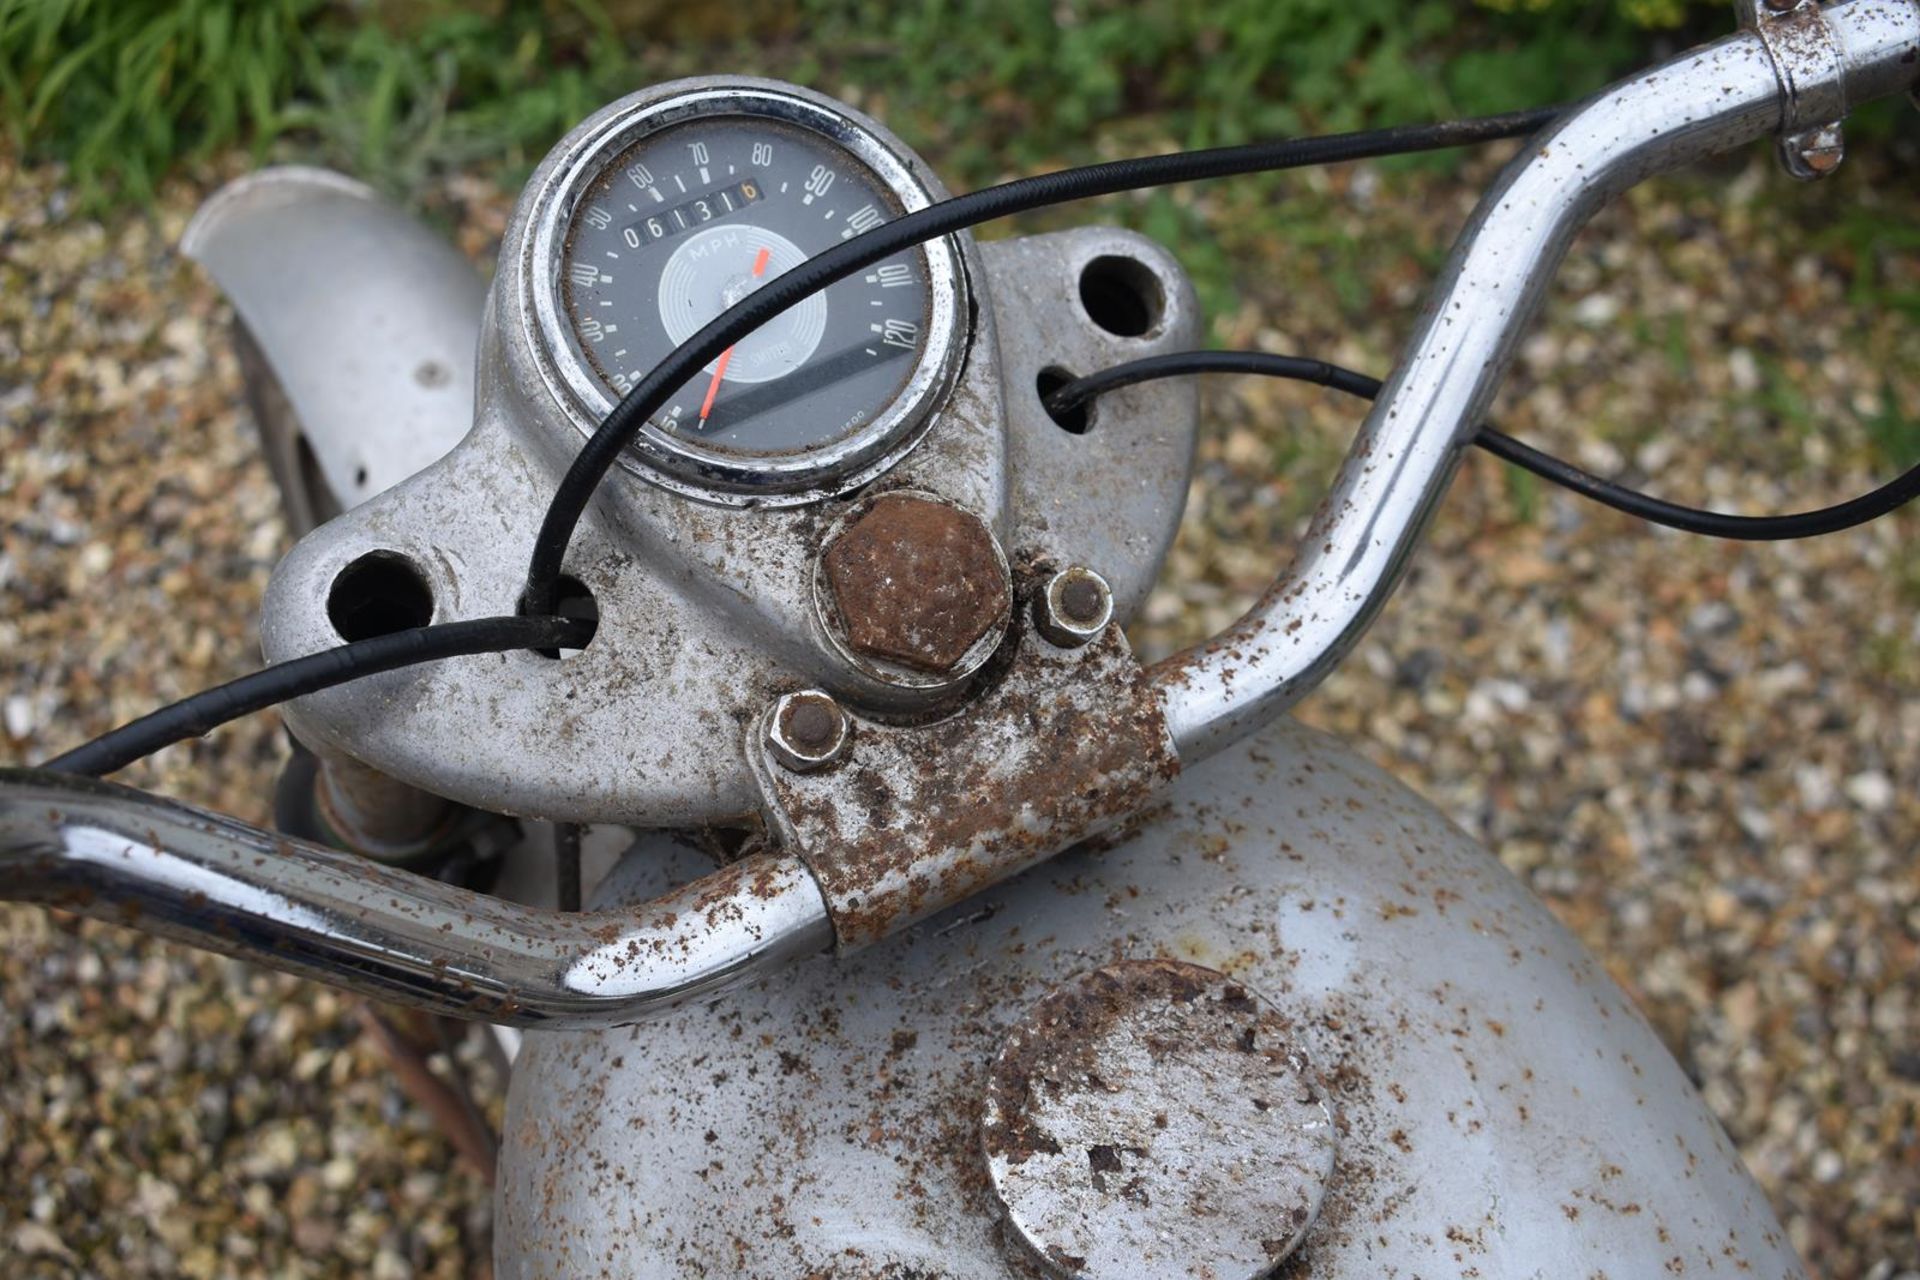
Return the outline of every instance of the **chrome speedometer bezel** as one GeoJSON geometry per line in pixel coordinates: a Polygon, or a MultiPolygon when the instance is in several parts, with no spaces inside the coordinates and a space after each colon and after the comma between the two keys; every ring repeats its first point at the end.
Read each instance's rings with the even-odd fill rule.
{"type": "MultiPolygon", "coordinates": [[[[943,195],[905,146],[879,124],[823,96],[773,81],[710,78],[667,84],[614,105],[572,141],[535,196],[523,269],[524,314],[543,380],[561,412],[580,434],[589,436],[615,403],[582,350],[568,317],[562,292],[564,257],[576,207],[605,168],[641,139],[689,120],[728,117],[761,118],[809,131],[843,148],[862,162],[908,213],[931,205],[943,195]]],[[[967,284],[962,256],[951,236],[922,244],[929,307],[924,339],[908,379],[889,404],[860,428],[814,447],[788,454],[749,454],[702,445],[647,422],[621,457],[626,470],[675,493],[728,505],[791,506],[832,497],[862,486],[892,466],[917,443],[953,386],[964,350],[967,284]]]]}

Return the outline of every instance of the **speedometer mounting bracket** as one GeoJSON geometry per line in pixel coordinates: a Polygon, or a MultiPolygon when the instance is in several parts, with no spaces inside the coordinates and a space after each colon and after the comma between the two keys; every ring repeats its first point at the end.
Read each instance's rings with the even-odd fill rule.
{"type": "Polygon", "coordinates": [[[784,846],[806,862],[823,892],[840,951],[870,946],[1146,809],[1180,770],[1161,705],[1119,628],[1110,627],[1086,646],[1062,649],[1023,626],[1010,666],[988,690],[954,714],[925,726],[861,721],[833,772],[799,773],[782,767],[759,730],[748,739],[767,819],[784,846]]]}

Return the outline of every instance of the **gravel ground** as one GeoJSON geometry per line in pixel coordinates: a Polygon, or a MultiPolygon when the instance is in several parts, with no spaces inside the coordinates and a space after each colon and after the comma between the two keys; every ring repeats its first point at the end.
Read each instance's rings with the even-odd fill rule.
{"type": "MultiPolygon", "coordinates": [[[[1920,1269],[1920,696],[1920,520],[1910,513],[1813,544],[1744,548],[1651,531],[1473,460],[1463,472],[1409,581],[1353,661],[1303,709],[1304,718],[1349,736],[1494,847],[1608,963],[1703,1088],[1819,1276],[1888,1279],[1920,1269]]],[[[110,928],[4,906],[0,1039],[0,1275],[468,1277],[485,1271],[487,1195],[358,1035],[351,1003],[319,988],[110,928]]],[[[251,445],[217,294],[170,249],[214,173],[169,187],[154,214],[98,223],[70,215],[57,175],[0,165],[0,762],[35,761],[117,721],[251,667],[254,609],[284,540],[269,480],[251,445]]],[[[1920,324],[1871,302],[1870,254],[1834,229],[1912,209],[1913,178],[1850,172],[1837,192],[1790,196],[1760,161],[1630,199],[1583,240],[1499,410],[1508,429],[1671,497],[1756,513],[1832,502],[1919,455],[1920,371],[1920,324]]],[[[1384,370],[1432,265],[1491,171],[1483,159],[1459,174],[1351,172],[1302,178],[1293,208],[1305,225],[1364,218],[1365,237],[1221,238],[1252,284],[1215,337],[1384,370]]],[[[1356,406],[1309,389],[1228,379],[1205,388],[1208,431],[1185,532],[1135,639],[1152,654],[1219,628],[1270,578],[1356,422],[1356,406]]],[[[260,822],[281,749],[277,723],[264,715],[127,771],[126,780],[260,822]]],[[[471,180],[436,200],[480,257],[502,227],[507,198],[471,180]]],[[[1211,226],[1245,226],[1266,197],[1220,189],[1180,197],[1211,226]]],[[[1882,291],[1920,297],[1920,264],[1883,261],[1882,291]]]]}

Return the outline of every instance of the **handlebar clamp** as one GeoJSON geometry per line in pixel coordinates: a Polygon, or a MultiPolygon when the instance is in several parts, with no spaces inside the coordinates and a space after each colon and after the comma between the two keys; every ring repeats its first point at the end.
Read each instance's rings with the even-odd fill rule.
{"type": "Polygon", "coordinates": [[[1780,162],[1791,176],[1807,182],[1833,174],[1845,157],[1842,121],[1849,111],[1846,83],[1847,62],[1843,48],[1819,0],[1735,0],[1741,26],[1758,34],[1772,59],[1783,92],[1782,131],[1777,145],[1780,162]]]}

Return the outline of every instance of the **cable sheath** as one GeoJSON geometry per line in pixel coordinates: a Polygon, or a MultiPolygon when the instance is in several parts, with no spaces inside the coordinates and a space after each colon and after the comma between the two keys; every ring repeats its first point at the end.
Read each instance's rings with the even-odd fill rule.
{"type": "Polygon", "coordinates": [[[593,637],[593,623],[553,617],[502,616],[428,626],[363,640],[282,662],[165,706],[58,756],[44,765],[47,770],[102,777],[174,743],[200,736],[221,725],[276,704],[379,673],[446,658],[523,649],[581,648],[593,637]]]}
{"type": "MultiPolygon", "coordinates": [[[[1902,507],[1920,493],[1920,464],[1866,494],[1836,505],[1793,514],[1750,516],[1721,513],[1675,504],[1604,479],[1484,424],[1472,442],[1491,454],[1604,505],[1649,522],[1687,532],[1726,540],[1781,541],[1820,536],[1859,526],[1902,507]]],[[[1068,412],[1105,393],[1158,379],[1204,373],[1250,374],[1312,383],[1372,401],[1384,385],[1378,379],[1319,360],[1248,351],[1205,351],[1167,354],[1121,364],[1061,385],[1047,397],[1046,406],[1055,415],[1068,412]]]]}

